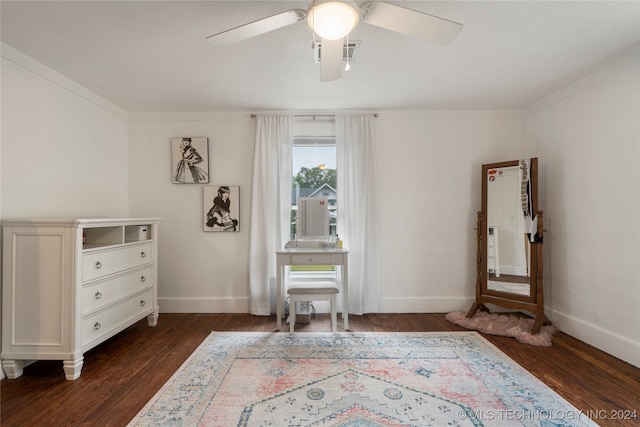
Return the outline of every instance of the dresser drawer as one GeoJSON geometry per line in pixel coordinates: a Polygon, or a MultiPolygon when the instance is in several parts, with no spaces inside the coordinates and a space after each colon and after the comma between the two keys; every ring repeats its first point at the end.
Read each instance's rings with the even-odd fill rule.
{"type": "Polygon", "coordinates": [[[290,264],[293,265],[333,265],[340,264],[340,260],[338,256],[331,254],[319,254],[311,253],[309,254],[297,254],[291,255],[290,264]]]}
{"type": "Polygon", "coordinates": [[[152,266],[147,267],[124,274],[107,280],[96,282],[82,288],[81,295],[81,311],[83,316],[93,311],[101,308],[118,300],[139,292],[153,285],[152,266]]]}
{"type": "Polygon", "coordinates": [[[148,264],[153,262],[152,243],[128,246],[86,253],[83,254],[83,280],[84,282],[102,277],[127,269],[148,264]]]}
{"type": "Polygon", "coordinates": [[[125,300],[105,310],[93,314],[82,320],[81,331],[82,347],[110,333],[119,327],[126,324],[135,319],[139,319],[153,311],[152,289],[148,289],[125,300]]]}

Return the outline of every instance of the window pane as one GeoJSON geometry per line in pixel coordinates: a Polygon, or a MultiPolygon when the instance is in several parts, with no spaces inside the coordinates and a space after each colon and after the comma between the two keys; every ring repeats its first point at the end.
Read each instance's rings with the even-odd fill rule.
{"type": "Polygon", "coordinates": [[[293,187],[292,191],[291,238],[294,239],[296,235],[296,225],[297,201],[299,197],[324,197],[329,200],[330,222],[330,235],[336,235],[336,212],[337,180],[335,139],[322,139],[323,145],[317,145],[317,139],[313,145],[301,143],[297,140],[293,148],[293,187]]]}

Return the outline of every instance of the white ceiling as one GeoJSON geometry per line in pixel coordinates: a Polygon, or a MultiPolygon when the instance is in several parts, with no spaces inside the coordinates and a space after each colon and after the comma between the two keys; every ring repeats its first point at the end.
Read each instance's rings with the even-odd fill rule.
{"type": "Polygon", "coordinates": [[[0,1],[1,41],[41,62],[128,111],[133,112],[166,112],[290,110],[333,110],[356,109],[396,110],[507,109],[522,108],[582,77],[635,48],[640,41],[640,1],[387,1],[464,24],[461,34],[446,47],[425,43],[360,22],[349,38],[362,41],[356,61],[339,81],[319,82],[319,65],[313,65],[310,28],[303,22],[227,47],[216,47],[204,41],[206,36],[292,8],[307,8],[311,1],[0,1]]]}

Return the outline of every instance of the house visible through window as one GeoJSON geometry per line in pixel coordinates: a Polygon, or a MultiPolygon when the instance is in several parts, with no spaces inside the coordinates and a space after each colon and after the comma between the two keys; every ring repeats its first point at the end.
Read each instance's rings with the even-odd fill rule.
{"type": "MultiPolygon", "coordinates": [[[[296,136],[294,140],[292,158],[293,164],[291,224],[291,239],[295,240],[296,236],[298,201],[299,197],[319,197],[328,199],[329,211],[329,233],[334,238],[337,233],[337,206],[336,202],[337,192],[337,167],[335,137],[331,136],[296,136]]],[[[336,266],[325,266],[313,265],[305,266],[300,265],[291,267],[291,273],[300,274],[335,274],[336,266]]]]}
{"type": "Polygon", "coordinates": [[[327,198],[329,205],[329,230],[331,236],[335,236],[337,231],[336,226],[337,171],[336,164],[336,149],[334,137],[312,138],[296,137],[294,141],[293,154],[293,162],[291,230],[291,240],[296,238],[296,218],[298,207],[298,198],[303,197],[314,197],[327,198]]]}

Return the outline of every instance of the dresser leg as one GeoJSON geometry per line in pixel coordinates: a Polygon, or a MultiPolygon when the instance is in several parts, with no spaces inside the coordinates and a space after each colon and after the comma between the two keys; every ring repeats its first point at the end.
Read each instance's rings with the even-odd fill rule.
{"type": "Polygon", "coordinates": [[[148,324],[148,326],[156,326],[159,315],[159,313],[155,312],[147,316],[148,324]]]}
{"type": "Polygon", "coordinates": [[[83,364],[83,356],[81,356],[77,359],[71,360],[63,360],[63,369],[65,373],[65,378],[68,380],[74,380],[80,377],[81,371],[83,364]]]}
{"type": "Polygon", "coordinates": [[[19,377],[23,374],[24,362],[23,360],[2,360],[2,367],[8,379],[15,379],[19,377]]]}

